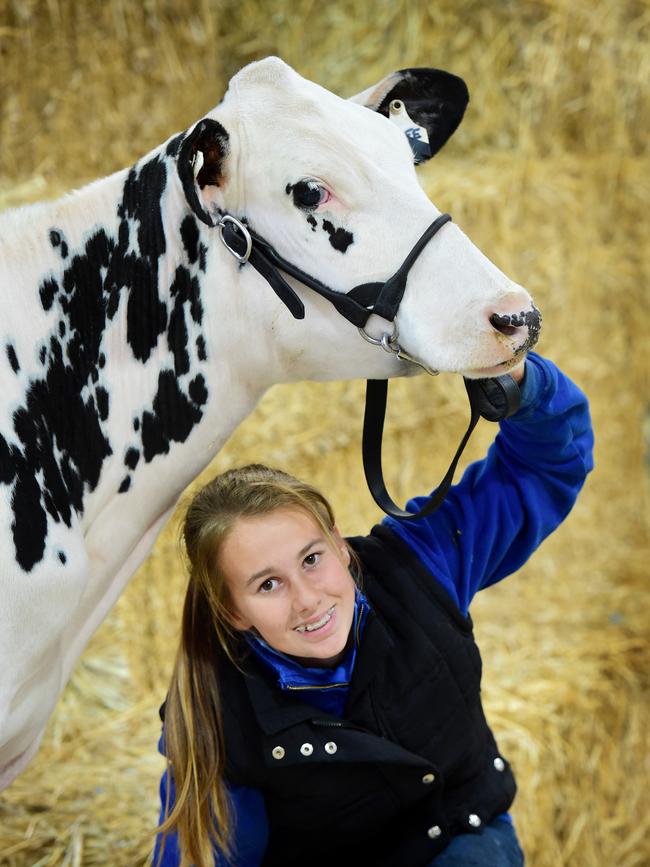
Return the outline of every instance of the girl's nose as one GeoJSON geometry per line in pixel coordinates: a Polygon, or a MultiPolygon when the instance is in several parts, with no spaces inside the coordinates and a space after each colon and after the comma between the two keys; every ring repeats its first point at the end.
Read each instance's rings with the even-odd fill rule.
{"type": "Polygon", "coordinates": [[[301,578],[295,582],[293,600],[295,610],[301,614],[306,614],[316,613],[320,595],[318,588],[314,587],[307,579],[301,578]]]}

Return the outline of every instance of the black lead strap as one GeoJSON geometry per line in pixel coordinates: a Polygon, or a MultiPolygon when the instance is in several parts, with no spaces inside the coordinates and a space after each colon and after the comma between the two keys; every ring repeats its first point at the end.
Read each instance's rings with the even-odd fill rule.
{"type": "Polygon", "coordinates": [[[481,416],[490,421],[500,421],[518,410],[520,402],[520,393],[517,383],[510,375],[490,379],[464,380],[470,403],[471,413],[469,424],[447,472],[439,485],[430,495],[426,505],[418,512],[408,512],[397,506],[390,496],[385,485],[382,468],[382,440],[387,398],[388,380],[367,380],[362,444],[362,453],[365,477],[371,494],[378,506],[389,516],[403,520],[417,520],[433,514],[442,504],[450,488],[457,465],[472,432],[481,416]]]}

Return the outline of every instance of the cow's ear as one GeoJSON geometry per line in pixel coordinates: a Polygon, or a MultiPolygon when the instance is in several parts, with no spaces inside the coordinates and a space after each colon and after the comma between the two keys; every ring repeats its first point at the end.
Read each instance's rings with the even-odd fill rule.
{"type": "Polygon", "coordinates": [[[177,158],[178,171],[186,198],[190,206],[197,216],[209,226],[215,225],[211,215],[218,206],[219,189],[224,183],[226,158],[229,150],[229,135],[221,124],[211,118],[203,118],[187,134],[181,144],[177,158]]]}
{"type": "Polygon", "coordinates": [[[395,72],[351,99],[396,121],[410,140],[416,162],[421,162],[431,157],[443,146],[462,120],[469,98],[467,86],[461,78],[445,71],[431,68],[410,68],[395,72]],[[420,145],[428,136],[428,148],[420,145]],[[426,130],[426,137],[417,130],[426,130]]]}

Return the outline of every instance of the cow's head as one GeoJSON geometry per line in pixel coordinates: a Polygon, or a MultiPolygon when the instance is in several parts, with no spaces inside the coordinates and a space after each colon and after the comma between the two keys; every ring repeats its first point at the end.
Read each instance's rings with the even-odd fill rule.
{"type": "MultiPolygon", "coordinates": [[[[276,57],[248,65],[233,77],[223,102],[187,133],[178,155],[179,171],[188,203],[206,224],[225,212],[244,219],[288,260],[339,292],[347,292],[358,284],[385,280],[395,272],[418,239],[439,213],[421,189],[414,165],[438,152],[460,123],[468,101],[467,87],[460,78],[436,69],[409,69],[396,72],[348,101],[303,78],[276,57]]],[[[479,377],[503,372],[523,356],[537,338],[539,319],[528,293],[501,273],[452,222],[438,233],[413,265],[397,318],[402,347],[429,367],[479,377]]],[[[390,330],[385,321],[373,315],[366,329],[377,335],[390,330]]],[[[323,310],[309,290],[296,285],[305,302],[323,310]]],[[[309,322],[293,324],[287,312],[286,321],[315,340],[309,322]]],[[[350,340],[361,340],[354,330],[344,322],[336,327],[349,329],[350,340]]],[[[325,304],[328,318],[335,321],[338,314],[325,304]]]]}

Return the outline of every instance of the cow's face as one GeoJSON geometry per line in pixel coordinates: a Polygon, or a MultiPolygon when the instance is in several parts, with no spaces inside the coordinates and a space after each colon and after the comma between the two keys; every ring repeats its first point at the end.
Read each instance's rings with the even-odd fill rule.
{"type": "MultiPolygon", "coordinates": [[[[224,211],[247,220],[253,229],[273,244],[282,256],[339,292],[347,292],[358,284],[385,280],[395,272],[423,232],[439,213],[420,187],[413,164],[434,154],[454,131],[462,118],[469,96],[462,80],[438,70],[407,70],[395,73],[351,100],[345,100],[303,78],[276,57],[247,66],[233,78],[223,103],[188,134],[179,156],[179,168],[189,202],[200,217],[224,211]],[[414,125],[427,132],[430,147],[422,146],[422,134],[404,129],[414,125]]],[[[484,257],[455,224],[450,223],[429,243],[412,268],[396,321],[404,350],[433,368],[476,376],[498,374],[520,359],[537,338],[539,319],[527,292],[512,282],[484,257]]],[[[372,317],[367,329],[377,335],[390,329],[380,317],[372,317]]]]}

